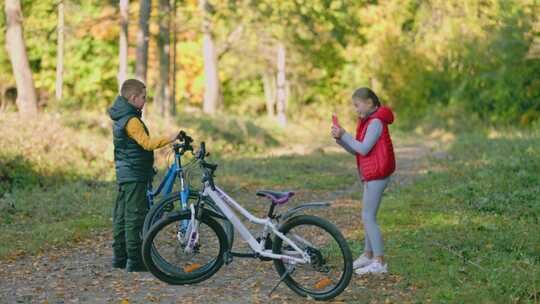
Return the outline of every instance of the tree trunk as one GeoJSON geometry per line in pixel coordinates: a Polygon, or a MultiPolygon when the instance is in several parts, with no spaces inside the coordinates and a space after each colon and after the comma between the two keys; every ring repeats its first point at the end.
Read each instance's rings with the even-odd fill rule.
{"type": "Polygon", "coordinates": [[[23,35],[21,6],[19,0],[5,0],[6,30],[6,48],[9,55],[16,82],[17,90],[17,99],[16,101],[19,112],[24,116],[28,116],[37,114],[37,97],[24,41],[23,35]]]}
{"type": "Polygon", "coordinates": [[[140,0],[139,3],[140,10],[139,13],[139,27],[137,35],[137,39],[136,66],[136,78],[142,81],[146,84],[147,73],[148,57],[149,30],[149,21],[151,9],[151,0],[140,0]]]}
{"type": "Polygon", "coordinates": [[[169,0],[159,0],[159,10],[160,14],[158,44],[158,48],[160,67],[158,86],[158,102],[161,115],[168,117],[171,114],[170,109],[170,99],[169,76],[169,66],[170,36],[170,5],[169,0]]]}
{"type": "Polygon", "coordinates": [[[170,111],[172,116],[176,115],[176,65],[177,38],[176,19],[177,9],[176,4],[176,0],[173,0],[172,17],[172,27],[173,33],[172,52],[172,79],[171,84],[172,88],[171,101],[170,100],[171,107],[170,111]]]}
{"type": "Polygon", "coordinates": [[[119,63],[118,80],[118,84],[119,92],[123,82],[127,79],[128,56],[128,28],[129,0],[120,0],[119,4],[120,8],[120,30],[119,53],[119,63]]]}
{"type": "Polygon", "coordinates": [[[275,116],[276,92],[275,88],[276,86],[276,80],[274,76],[271,72],[267,71],[265,71],[262,76],[263,82],[263,87],[265,96],[266,104],[266,108],[267,114],[270,118],[275,116]]]}
{"type": "Polygon", "coordinates": [[[6,107],[6,102],[4,100],[4,94],[5,90],[4,85],[0,83],[0,112],[4,112],[4,111],[6,107]]]}
{"type": "Polygon", "coordinates": [[[204,14],[204,18],[202,26],[203,40],[203,45],[204,67],[206,84],[205,89],[203,107],[203,113],[215,114],[222,103],[222,99],[218,71],[218,64],[216,55],[216,51],[211,31],[211,26],[209,18],[210,10],[209,3],[205,0],[199,0],[199,5],[204,14]]]}
{"type": "Polygon", "coordinates": [[[56,78],[56,92],[55,96],[58,101],[62,100],[63,94],[63,68],[64,46],[64,4],[63,0],[61,0],[58,5],[58,13],[57,36],[57,55],[56,78]]]}
{"type": "Polygon", "coordinates": [[[286,126],[287,122],[286,114],[287,100],[287,90],[286,69],[285,71],[286,63],[285,59],[286,57],[286,53],[285,46],[280,42],[278,46],[277,59],[277,88],[276,92],[277,104],[277,113],[279,122],[282,127],[286,126]]]}

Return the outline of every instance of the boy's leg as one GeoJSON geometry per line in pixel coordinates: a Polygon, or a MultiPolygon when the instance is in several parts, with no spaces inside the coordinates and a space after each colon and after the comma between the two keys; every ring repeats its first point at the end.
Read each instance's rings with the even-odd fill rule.
{"type": "Polygon", "coordinates": [[[113,255],[112,266],[115,268],[125,268],[126,263],[127,259],[126,247],[125,230],[125,220],[124,216],[125,210],[125,192],[120,184],[119,189],[113,211],[113,242],[112,246],[113,250],[113,255]]]}
{"type": "Polygon", "coordinates": [[[142,231],[144,220],[148,210],[148,203],[146,194],[147,190],[147,183],[139,182],[125,183],[126,198],[125,219],[125,226],[127,257],[128,258],[127,267],[127,271],[141,271],[145,269],[141,254],[142,236],[142,231]]]}

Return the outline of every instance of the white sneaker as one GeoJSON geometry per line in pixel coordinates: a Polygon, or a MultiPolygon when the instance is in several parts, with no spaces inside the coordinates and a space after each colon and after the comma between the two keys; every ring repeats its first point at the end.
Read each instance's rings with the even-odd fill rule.
{"type": "Polygon", "coordinates": [[[382,265],[379,261],[373,261],[373,262],[366,266],[355,270],[355,273],[359,275],[368,274],[366,273],[379,274],[386,273],[388,272],[387,268],[387,264],[382,265]]]}
{"type": "Polygon", "coordinates": [[[367,266],[373,262],[373,258],[370,258],[365,255],[365,254],[361,254],[353,263],[353,269],[356,269],[361,268],[367,266]]]}

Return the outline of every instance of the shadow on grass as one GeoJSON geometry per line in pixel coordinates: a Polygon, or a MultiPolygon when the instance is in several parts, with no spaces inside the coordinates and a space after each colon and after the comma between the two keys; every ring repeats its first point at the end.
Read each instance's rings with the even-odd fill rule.
{"type": "Polygon", "coordinates": [[[269,147],[275,147],[279,145],[279,141],[272,136],[269,132],[250,121],[244,121],[239,119],[223,117],[219,119],[204,117],[196,117],[187,115],[177,119],[178,124],[193,126],[192,127],[199,131],[203,138],[209,138],[215,141],[225,141],[235,146],[244,145],[263,145],[269,147]]]}

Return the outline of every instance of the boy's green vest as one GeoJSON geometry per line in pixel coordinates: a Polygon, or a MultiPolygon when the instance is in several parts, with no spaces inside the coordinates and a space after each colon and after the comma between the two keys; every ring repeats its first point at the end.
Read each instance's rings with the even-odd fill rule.
{"type": "MultiPolygon", "coordinates": [[[[109,115],[113,121],[113,133],[114,155],[117,183],[134,182],[147,182],[152,178],[153,172],[154,155],[152,151],[146,151],[136,142],[126,134],[125,127],[129,119],[133,117],[141,118],[141,111],[133,106],[123,96],[118,96],[111,107],[108,110],[109,115]]],[[[147,127],[143,124],[146,133],[149,134],[147,127]]]]}

